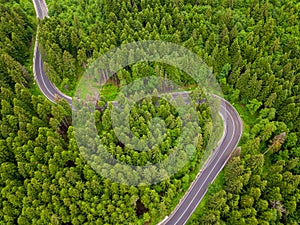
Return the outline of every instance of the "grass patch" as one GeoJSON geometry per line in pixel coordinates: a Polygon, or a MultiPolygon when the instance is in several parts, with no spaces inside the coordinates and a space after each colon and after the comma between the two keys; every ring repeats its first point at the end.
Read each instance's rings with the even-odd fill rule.
{"type": "Polygon", "coordinates": [[[42,95],[42,93],[37,84],[35,83],[37,82],[33,82],[33,85],[30,85],[29,91],[30,89],[31,94],[35,96],[42,95]]]}
{"type": "Polygon", "coordinates": [[[102,88],[97,87],[97,85],[89,82],[82,81],[78,87],[76,88],[81,91],[77,95],[84,99],[95,99],[96,101],[97,93],[101,92],[100,93],[100,97],[102,101],[114,101],[119,93],[119,87],[116,86],[116,85],[109,83],[105,84],[102,88]]]}
{"type": "Polygon", "coordinates": [[[100,91],[100,95],[102,99],[103,98],[108,101],[112,101],[115,100],[119,92],[119,87],[116,86],[112,84],[105,84],[100,91]]]}

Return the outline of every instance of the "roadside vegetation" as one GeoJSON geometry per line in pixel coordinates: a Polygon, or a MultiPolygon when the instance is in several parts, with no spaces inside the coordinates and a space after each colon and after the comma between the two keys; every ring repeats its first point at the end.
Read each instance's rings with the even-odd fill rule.
{"type": "MultiPolygon", "coordinates": [[[[140,40],[162,40],[179,44],[198,54],[213,71],[221,85],[226,98],[237,108],[244,122],[244,132],[241,142],[241,152],[237,151],[212,186],[196,214],[189,222],[194,225],[212,224],[295,225],[300,221],[300,194],[299,190],[300,176],[300,118],[300,38],[299,19],[300,2],[289,0],[278,1],[268,0],[235,1],[159,0],[92,0],[88,1],[48,0],[50,18],[37,22],[40,27],[39,40],[47,75],[65,93],[72,94],[87,67],[101,54],[122,44],[140,40]]],[[[45,224],[142,224],[154,224],[170,213],[195,177],[212,128],[210,109],[206,103],[196,105],[201,129],[196,155],[188,165],[172,177],[156,185],[132,187],[113,183],[95,172],[82,157],[76,143],[70,106],[63,99],[55,105],[48,101],[33,85],[31,50],[34,44],[36,25],[33,4],[27,1],[1,1],[0,2],[0,102],[0,224],[36,225],[45,224]]],[[[148,124],[152,117],[159,116],[165,119],[167,127],[166,139],[152,152],[137,153],[118,142],[113,132],[109,115],[110,104],[95,113],[99,134],[114,156],[124,162],[135,165],[144,165],[148,162],[158,162],[169,155],[176,142],[180,125],[176,111],[164,100],[146,99],[132,108],[130,123],[132,130],[137,137],[146,138],[149,133],[148,124]]],[[[158,76],[168,78],[181,86],[193,89],[195,82],[186,74],[176,68],[158,63],[145,62],[132,65],[119,71],[112,76],[102,90],[104,104],[113,100],[122,86],[144,76],[158,76]]],[[[199,89],[197,99],[204,97],[199,89]]]]}

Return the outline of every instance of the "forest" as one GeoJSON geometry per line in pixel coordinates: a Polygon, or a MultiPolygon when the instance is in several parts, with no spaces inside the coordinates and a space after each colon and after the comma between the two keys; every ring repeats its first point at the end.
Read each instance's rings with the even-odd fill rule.
{"type": "MultiPolygon", "coordinates": [[[[75,224],[156,224],[173,210],[199,171],[199,165],[209,138],[214,135],[210,115],[211,108],[204,101],[196,106],[200,129],[196,154],[184,168],[173,176],[157,184],[145,186],[129,186],[112,182],[95,172],[82,156],[77,145],[72,122],[72,110],[66,101],[59,99],[56,105],[46,99],[35,84],[32,69],[33,49],[37,33],[47,76],[64,93],[73,95],[80,79],[88,66],[102,54],[123,44],[143,40],[163,40],[182,45],[197,54],[210,67],[220,84],[226,99],[236,106],[243,120],[244,131],[240,144],[240,151],[236,151],[209,191],[188,223],[192,225],[214,224],[295,225],[300,221],[300,60],[300,3],[294,0],[202,0],[79,0],[47,0],[49,18],[37,21],[32,1],[0,0],[0,87],[0,128],[0,218],[1,224],[75,224]]],[[[135,136],[143,139],[149,136],[149,121],[158,115],[166,122],[166,136],[162,143],[148,152],[139,153],[119,143],[113,131],[110,116],[111,104],[106,102],[113,100],[114,94],[108,93],[98,106],[109,106],[95,112],[98,134],[109,150],[118,159],[131,165],[145,165],[149,162],[156,163],[168,156],[176,144],[181,122],[176,111],[170,104],[162,99],[146,98],[130,110],[130,124],[135,136]]],[[[119,70],[110,80],[110,89],[117,93],[119,88],[139,78],[151,75],[165,77],[186,88],[194,88],[195,82],[185,73],[168,65],[144,62],[119,70]]],[[[201,90],[196,90],[192,96],[194,102],[205,97],[201,90]]]]}

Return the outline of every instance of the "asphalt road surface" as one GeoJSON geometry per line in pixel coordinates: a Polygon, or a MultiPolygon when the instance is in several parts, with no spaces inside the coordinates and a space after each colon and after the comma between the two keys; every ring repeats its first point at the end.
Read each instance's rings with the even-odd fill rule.
{"type": "MultiPolygon", "coordinates": [[[[208,189],[209,184],[211,184],[226,164],[237,145],[241,137],[243,127],[242,122],[237,112],[231,104],[222,98],[221,103],[220,114],[224,120],[225,130],[224,135],[218,145],[215,149],[204,167],[200,172],[188,191],[172,213],[162,224],[173,225],[182,225],[186,223],[201,201],[208,189]]],[[[47,99],[55,103],[58,98],[63,98],[67,100],[70,105],[72,105],[72,98],[59,91],[49,80],[45,73],[42,59],[38,48],[38,44],[36,40],[36,44],[34,58],[34,72],[35,78],[40,89],[47,99]]],[[[48,10],[44,0],[33,0],[36,12],[38,18],[43,19],[48,16],[48,10]]],[[[189,93],[187,92],[181,93],[184,97],[189,93]]],[[[172,93],[176,96],[180,93],[172,93]]]]}
{"type": "MultiPolygon", "coordinates": [[[[34,51],[33,66],[34,76],[37,83],[40,89],[46,98],[55,103],[58,99],[62,98],[66,99],[69,104],[72,105],[72,98],[64,94],[56,88],[54,84],[49,80],[45,73],[44,68],[44,64],[41,58],[41,57],[38,46],[38,39],[36,39],[35,47],[34,51]]],[[[33,1],[38,19],[43,19],[48,16],[48,10],[46,4],[44,0],[33,0],[33,1]]]]}
{"type": "Polygon", "coordinates": [[[224,135],[221,141],[218,146],[211,155],[207,165],[205,165],[203,170],[199,173],[196,179],[191,186],[189,190],[176,208],[169,217],[163,224],[172,225],[182,225],[186,223],[199,204],[206,193],[208,189],[209,184],[211,184],[226,164],[230,158],[231,154],[235,149],[241,137],[242,132],[243,128],[242,122],[238,114],[231,104],[225,100],[221,99],[222,105],[221,103],[220,114],[224,118],[225,131],[224,135]]]}
{"type": "Polygon", "coordinates": [[[45,1],[43,0],[33,0],[34,5],[36,13],[38,18],[43,19],[45,18],[43,17],[48,17],[48,9],[45,1]]]}
{"type": "Polygon", "coordinates": [[[64,94],[58,90],[48,78],[45,73],[44,69],[44,65],[39,51],[38,48],[37,43],[36,43],[34,55],[34,65],[33,63],[34,73],[35,79],[40,89],[46,98],[55,103],[58,99],[63,98],[67,100],[70,105],[72,105],[72,98],[64,94]]]}

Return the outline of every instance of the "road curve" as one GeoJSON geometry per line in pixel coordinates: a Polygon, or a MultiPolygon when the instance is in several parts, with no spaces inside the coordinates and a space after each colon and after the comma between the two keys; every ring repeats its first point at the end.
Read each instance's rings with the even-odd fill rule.
{"type": "Polygon", "coordinates": [[[46,75],[44,70],[44,66],[40,53],[38,49],[38,44],[36,40],[36,43],[34,53],[34,61],[33,66],[34,76],[37,83],[41,91],[47,99],[54,103],[59,99],[62,98],[66,99],[71,106],[72,104],[72,98],[64,94],[57,89],[54,84],[50,81],[46,75]]]}
{"type": "Polygon", "coordinates": [[[48,9],[45,1],[43,0],[33,0],[33,2],[37,16],[40,19],[45,19],[43,18],[48,17],[48,9]]]}
{"type": "MultiPolygon", "coordinates": [[[[241,137],[243,127],[241,119],[239,115],[232,105],[224,99],[221,98],[220,114],[224,122],[225,131],[223,136],[218,145],[213,152],[207,162],[199,173],[187,192],[170,216],[160,223],[166,225],[182,225],[186,223],[201,201],[206,193],[208,189],[209,184],[211,184],[229,160],[232,153],[236,147],[241,137]]],[[[55,103],[58,98],[65,98],[72,107],[72,98],[59,91],[47,77],[45,73],[42,59],[38,47],[38,41],[36,40],[33,63],[34,77],[40,89],[47,99],[55,103]]],[[[33,0],[33,1],[38,19],[43,19],[48,16],[48,10],[44,0],[33,0]]],[[[189,92],[184,92],[180,94],[185,96],[189,92]]],[[[173,93],[173,95],[178,95],[179,93],[173,93]]],[[[214,96],[218,98],[220,97],[214,96]]]]}
{"type": "Polygon", "coordinates": [[[238,113],[230,103],[223,99],[221,99],[221,103],[220,114],[224,121],[225,131],[223,137],[214,151],[207,162],[208,162],[199,173],[187,192],[176,208],[166,220],[161,224],[170,225],[181,225],[186,224],[189,218],[195,210],[208,190],[208,186],[212,183],[219,173],[224,167],[230,158],[231,154],[235,149],[242,135],[243,125],[238,113]]]}
{"type": "MultiPolygon", "coordinates": [[[[41,91],[47,99],[54,103],[59,99],[63,98],[64,99],[72,106],[72,98],[66,95],[57,89],[53,83],[49,80],[45,73],[44,68],[44,64],[41,57],[38,46],[38,38],[36,38],[35,46],[34,50],[33,67],[34,77],[41,91]]],[[[43,19],[48,16],[48,9],[46,4],[44,0],[33,0],[33,1],[38,19],[43,19]]]]}

